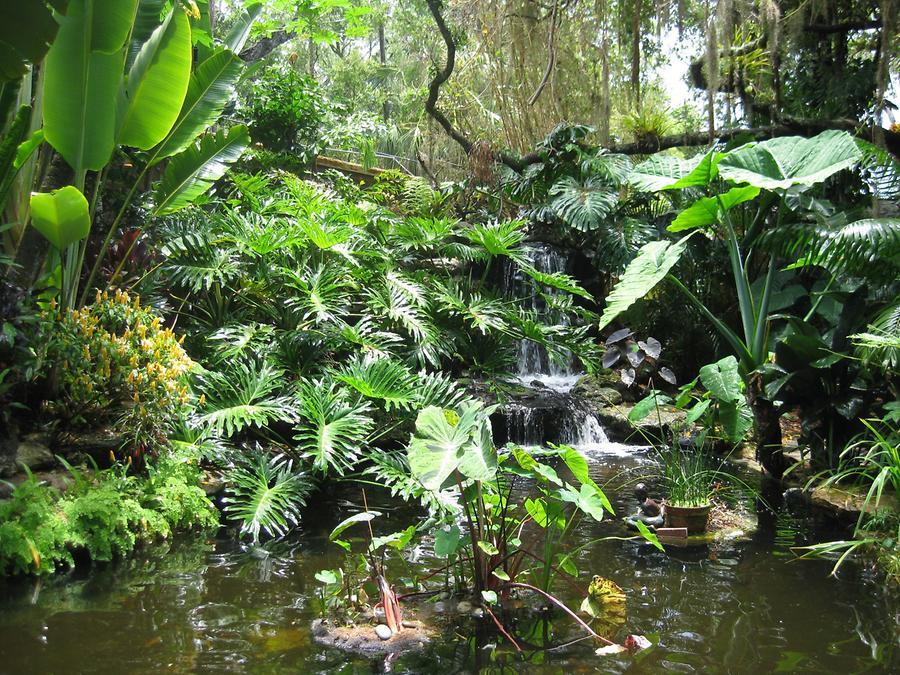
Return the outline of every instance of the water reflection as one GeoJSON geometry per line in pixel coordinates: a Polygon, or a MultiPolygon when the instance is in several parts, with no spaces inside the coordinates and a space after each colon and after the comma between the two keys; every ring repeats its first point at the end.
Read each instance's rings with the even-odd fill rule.
{"type": "MultiPolygon", "coordinates": [[[[177,672],[256,673],[481,672],[488,673],[667,672],[888,672],[897,667],[897,617],[873,587],[862,580],[828,578],[828,563],[789,562],[788,546],[806,542],[809,524],[776,515],[773,527],[749,540],[688,549],[671,549],[667,555],[637,541],[597,541],[575,556],[585,586],[594,573],[611,579],[626,592],[628,604],[627,632],[650,636],[659,643],[636,660],[632,657],[598,657],[573,622],[550,615],[522,614],[514,631],[524,651],[521,655],[485,621],[438,624],[443,633],[427,652],[372,660],[313,645],[308,628],[315,615],[316,571],[340,565],[339,551],[327,542],[326,532],[347,513],[332,499],[307,519],[307,532],[291,541],[263,549],[239,546],[226,539],[204,541],[188,540],[152,547],[130,560],[41,582],[9,583],[0,587],[0,672],[177,672]]],[[[603,484],[626,468],[641,471],[641,457],[593,461],[594,478],[603,484]]],[[[622,534],[618,521],[585,524],[575,532],[572,548],[612,534],[622,534]]],[[[612,496],[619,514],[634,508],[627,490],[612,496]]],[[[386,527],[392,528],[410,518],[410,512],[395,508],[386,527]]],[[[581,598],[559,586],[574,605],[581,598]]]]}

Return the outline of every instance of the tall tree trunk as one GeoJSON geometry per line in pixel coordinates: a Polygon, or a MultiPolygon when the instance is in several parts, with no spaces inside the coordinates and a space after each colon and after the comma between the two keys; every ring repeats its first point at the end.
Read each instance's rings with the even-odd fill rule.
{"type": "Polygon", "coordinates": [[[633,99],[633,104],[638,108],[641,103],[640,78],[641,58],[641,25],[643,0],[635,0],[633,4],[632,31],[631,80],[631,88],[633,99]]]}

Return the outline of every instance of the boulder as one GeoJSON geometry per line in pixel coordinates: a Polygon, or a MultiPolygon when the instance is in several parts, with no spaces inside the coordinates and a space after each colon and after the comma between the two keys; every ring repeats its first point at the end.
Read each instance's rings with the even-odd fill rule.
{"type": "Polygon", "coordinates": [[[655,412],[636,423],[632,423],[628,418],[630,413],[634,406],[630,404],[624,403],[620,405],[599,408],[594,410],[597,417],[606,430],[611,440],[622,441],[629,440],[640,444],[665,440],[669,437],[669,430],[683,425],[686,417],[686,413],[669,405],[660,406],[659,415],[655,412]]]}
{"type": "Polygon", "coordinates": [[[36,435],[28,435],[18,445],[16,452],[15,462],[17,467],[25,466],[34,471],[51,467],[56,463],[56,459],[48,446],[43,441],[44,439],[36,435]]]}

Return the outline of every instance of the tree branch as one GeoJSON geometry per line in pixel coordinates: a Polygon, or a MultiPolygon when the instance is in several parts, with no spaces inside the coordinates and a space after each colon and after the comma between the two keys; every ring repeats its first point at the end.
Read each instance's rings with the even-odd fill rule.
{"type": "Polygon", "coordinates": [[[239,57],[246,62],[252,62],[263,58],[267,56],[278,47],[296,37],[296,33],[283,30],[279,30],[272,33],[270,36],[262,38],[254,44],[246,48],[240,52],[239,57]]]}

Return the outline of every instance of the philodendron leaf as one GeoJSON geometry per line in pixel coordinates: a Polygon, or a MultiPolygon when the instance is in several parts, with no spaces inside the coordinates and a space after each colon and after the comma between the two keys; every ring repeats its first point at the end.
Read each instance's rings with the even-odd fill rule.
{"type": "Polygon", "coordinates": [[[719,172],[723,178],[739,183],[744,183],[764,189],[786,189],[793,185],[813,185],[823,181],[835,173],[853,166],[862,158],[862,152],[851,135],[842,131],[828,130],[811,138],[795,137],[781,137],[746,146],[730,152],[719,162],[719,172]]]}
{"type": "Polygon", "coordinates": [[[63,250],[72,244],[84,238],[89,234],[91,225],[88,202],[82,193],[72,185],[49,193],[33,193],[30,202],[33,226],[57,249],[63,250]]]}
{"type": "Polygon", "coordinates": [[[725,193],[716,197],[708,197],[702,198],[680,213],[667,228],[669,232],[679,232],[707,226],[718,222],[720,209],[726,211],[737,205],[755,199],[761,190],[754,186],[733,187],[725,193]]]}
{"type": "Polygon", "coordinates": [[[699,374],[702,385],[721,401],[734,403],[742,399],[742,380],[739,372],[737,359],[733,356],[728,356],[715,363],[704,366],[700,369],[699,374]]]}
{"type": "Polygon", "coordinates": [[[601,330],[654,288],[665,277],[678,261],[685,249],[691,233],[676,242],[664,241],[654,241],[644,245],[628,266],[606,299],[606,307],[600,320],[598,328],[601,330]]]}
{"type": "Polygon", "coordinates": [[[629,176],[629,182],[638,189],[644,191],[652,191],[669,190],[690,187],[706,187],[718,174],[717,165],[724,154],[719,152],[711,151],[705,154],[688,159],[682,159],[669,155],[655,154],[636,167],[629,176]]]}

